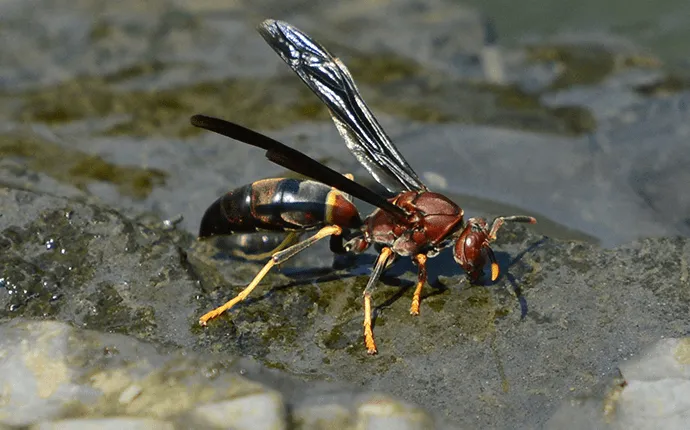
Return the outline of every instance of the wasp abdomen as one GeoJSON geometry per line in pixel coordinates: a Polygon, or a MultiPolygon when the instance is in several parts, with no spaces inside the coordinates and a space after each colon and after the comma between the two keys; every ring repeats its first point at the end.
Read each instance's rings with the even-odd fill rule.
{"type": "Polygon", "coordinates": [[[199,236],[204,237],[216,235],[226,235],[235,232],[252,232],[261,230],[282,231],[306,230],[332,224],[347,228],[359,227],[362,223],[357,208],[338,191],[329,186],[316,181],[292,179],[273,178],[258,181],[241,187],[227,193],[214,202],[206,211],[202,219],[199,236]]]}

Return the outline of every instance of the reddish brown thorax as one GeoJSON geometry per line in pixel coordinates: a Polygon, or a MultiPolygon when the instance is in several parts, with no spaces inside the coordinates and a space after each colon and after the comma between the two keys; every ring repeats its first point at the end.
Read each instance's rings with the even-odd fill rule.
{"type": "Polygon", "coordinates": [[[435,249],[454,232],[462,226],[463,220],[463,210],[445,196],[432,192],[424,192],[408,191],[402,193],[389,201],[404,209],[409,215],[407,219],[402,220],[385,211],[378,209],[365,219],[363,229],[366,240],[390,247],[396,255],[409,256],[435,249]]]}

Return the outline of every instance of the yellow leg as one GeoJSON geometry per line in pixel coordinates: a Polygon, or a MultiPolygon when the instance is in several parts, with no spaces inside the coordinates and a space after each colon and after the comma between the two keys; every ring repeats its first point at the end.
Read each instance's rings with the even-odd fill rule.
{"type": "Polygon", "coordinates": [[[372,327],[371,314],[371,296],[367,295],[364,299],[364,311],[365,315],[364,320],[364,330],[365,346],[369,355],[377,354],[377,350],[373,335],[372,327]]]}
{"type": "Polygon", "coordinates": [[[426,264],[427,260],[427,256],[424,254],[417,254],[415,258],[418,266],[418,280],[411,304],[410,311],[410,315],[419,315],[419,311],[421,299],[421,294],[423,287],[426,282],[427,278],[426,264]]]}
{"type": "Polygon", "coordinates": [[[387,247],[382,249],[370,278],[363,294],[364,298],[364,335],[365,345],[367,349],[367,354],[372,355],[377,354],[377,350],[373,335],[372,326],[371,294],[386,265],[386,264],[393,253],[391,249],[387,247]]]}
{"type": "Polygon", "coordinates": [[[199,320],[199,325],[206,326],[208,321],[217,317],[234,306],[236,304],[246,299],[246,298],[267,274],[274,265],[282,263],[313,244],[319,240],[332,235],[340,235],[342,232],[342,228],[338,226],[325,226],[314,235],[282,251],[275,253],[272,257],[254,278],[250,284],[235,297],[221,306],[203,315],[199,320]]]}
{"type": "Polygon", "coordinates": [[[199,325],[206,326],[208,321],[219,316],[223,313],[231,308],[236,304],[246,299],[246,298],[265,276],[275,264],[272,258],[266,264],[256,276],[252,282],[242,291],[235,297],[221,306],[214,309],[203,315],[199,320],[199,325]]]}

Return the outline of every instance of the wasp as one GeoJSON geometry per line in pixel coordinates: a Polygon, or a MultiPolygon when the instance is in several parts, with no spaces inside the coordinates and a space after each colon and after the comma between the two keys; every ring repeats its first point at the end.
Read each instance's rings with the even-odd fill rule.
{"type": "Polygon", "coordinates": [[[363,253],[373,244],[378,251],[378,256],[363,294],[364,321],[363,326],[364,344],[369,355],[378,353],[372,329],[372,294],[384,270],[399,257],[410,257],[419,269],[409,314],[419,315],[422,290],[427,280],[427,260],[446,248],[453,247],[454,258],[474,283],[483,275],[486,264],[490,262],[492,282],[499,276],[499,266],[490,246],[504,222],[537,223],[531,216],[503,216],[495,218],[490,225],[484,218],[471,218],[464,222],[464,211],[446,196],[429,190],[394,145],[365,103],[347,67],[315,40],[289,23],[267,19],[257,28],[262,37],[328,108],[334,124],[353,156],[394,197],[390,198],[354,182],[352,176],[339,173],[304,154],[260,133],[221,119],[200,115],[190,118],[193,125],[265,150],[268,160],[313,180],[275,178],[261,180],[228,192],[211,204],[201,219],[199,238],[243,232],[266,231],[290,232],[284,246],[276,251],[247,287],[226,303],[202,316],[198,322],[203,326],[248,297],[274,265],[280,264],[322,239],[330,237],[330,250],[335,253],[363,253]],[[376,209],[363,219],[353,202],[353,197],[369,203],[376,209]],[[288,239],[308,230],[316,232],[305,240],[292,243],[288,239]]]}

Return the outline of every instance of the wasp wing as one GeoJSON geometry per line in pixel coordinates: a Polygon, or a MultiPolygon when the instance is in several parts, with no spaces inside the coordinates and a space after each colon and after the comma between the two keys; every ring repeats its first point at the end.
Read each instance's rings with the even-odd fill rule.
{"type": "Polygon", "coordinates": [[[358,160],[378,182],[392,192],[398,192],[406,190],[427,190],[425,186],[391,141],[364,102],[351,75],[343,63],[310,37],[294,27],[282,21],[266,20],[257,28],[267,42],[306,84],[328,107],[337,129],[345,141],[348,148],[358,160]]]}
{"type": "Polygon", "coordinates": [[[360,199],[384,210],[399,218],[405,219],[408,214],[400,207],[395,205],[373,191],[357,183],[302,153],[262,134],[237,124],[217,118],[201,115],[194,115],[191,119],[192,125],[214,132],[239,141],[266,150],[266,157],[271,161],[288,169],[336,188],[343,192],[360,199]]]}

